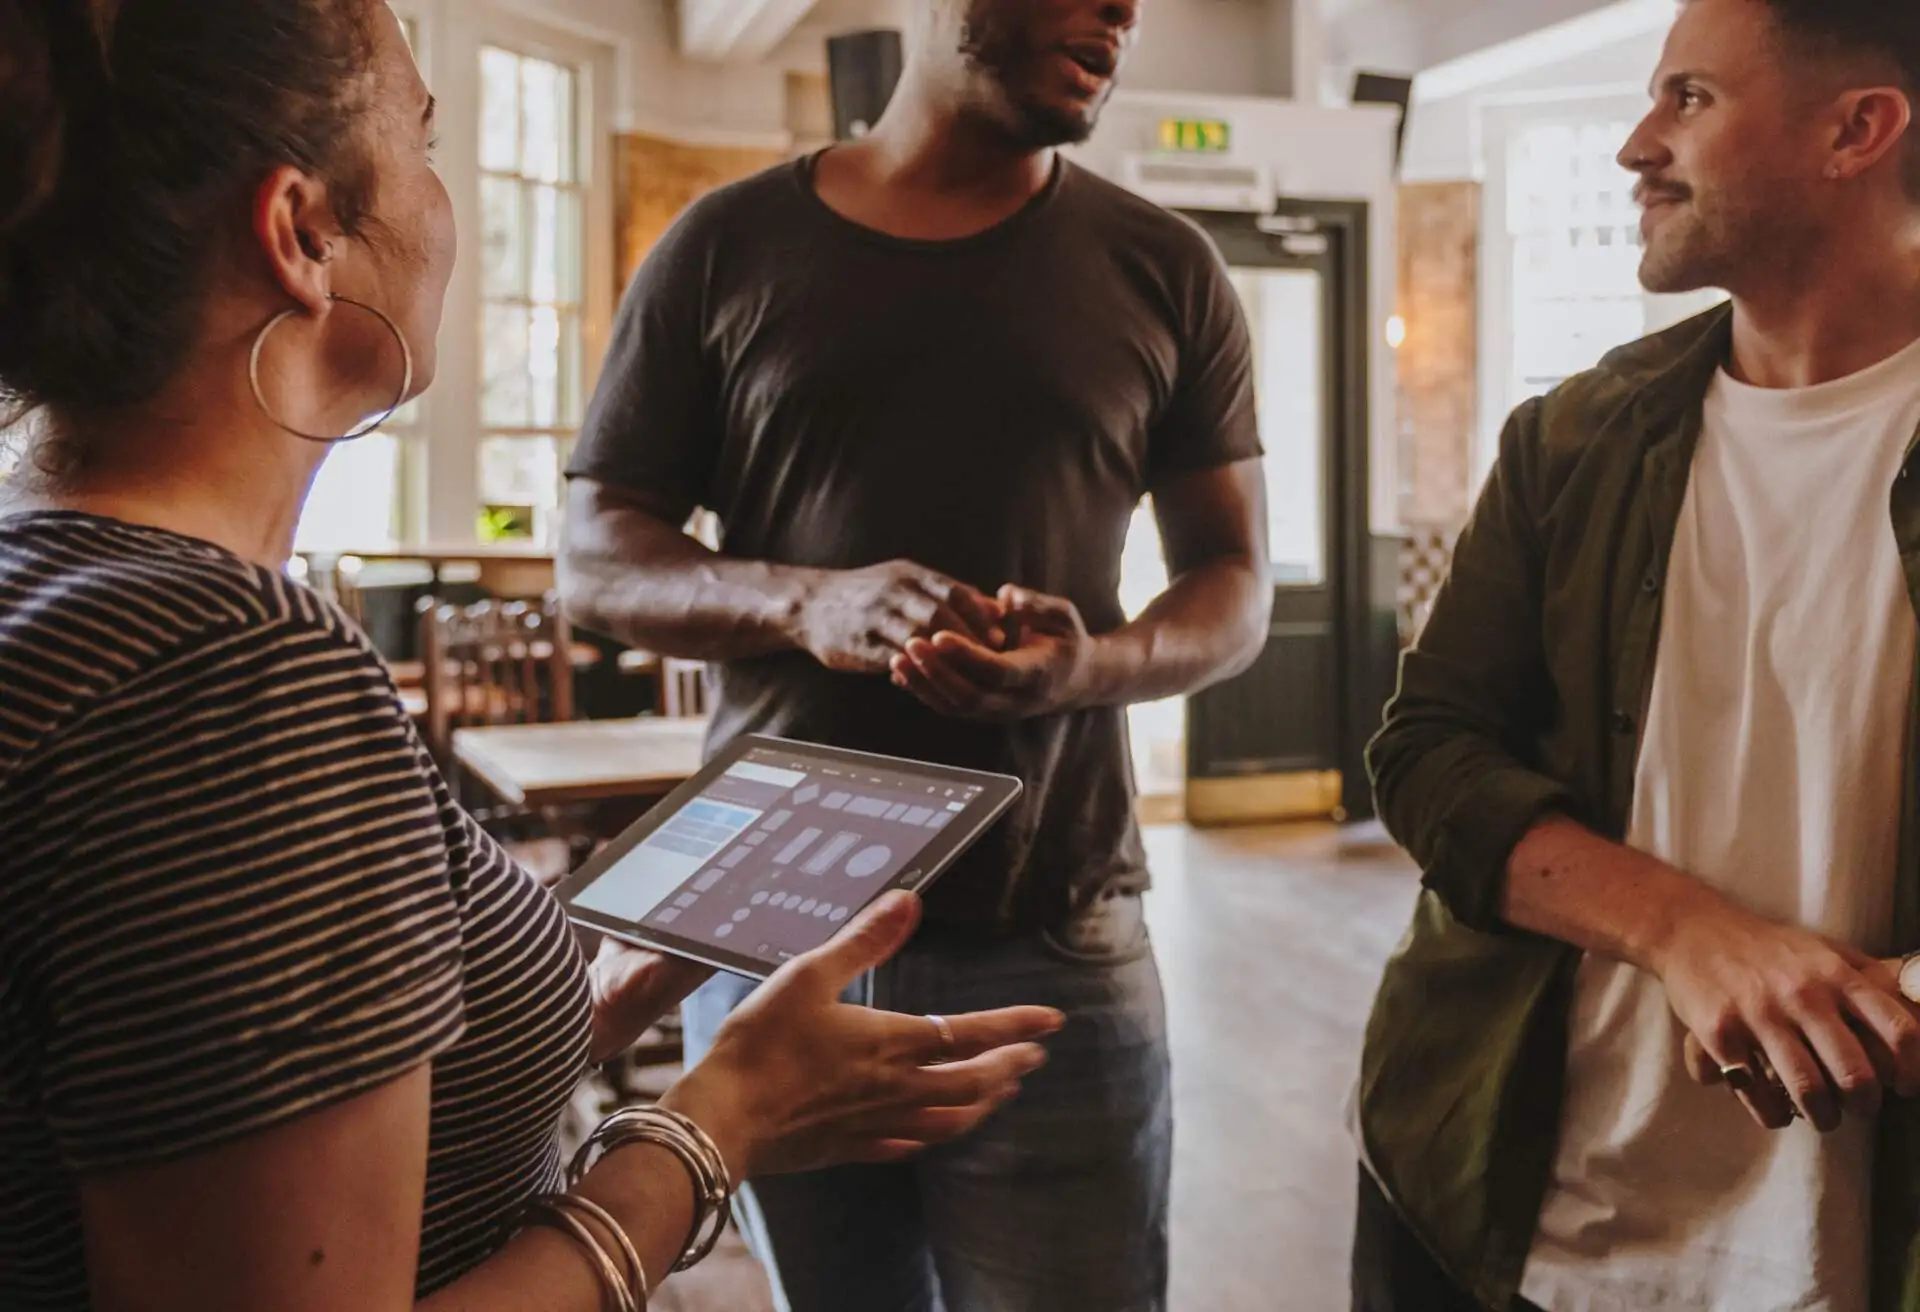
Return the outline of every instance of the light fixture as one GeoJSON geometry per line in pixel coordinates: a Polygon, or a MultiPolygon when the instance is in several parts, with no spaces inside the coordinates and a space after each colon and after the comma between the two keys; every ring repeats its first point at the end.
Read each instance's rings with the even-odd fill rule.
{"type": "Polygon", "coordinates": [[[1390,348],[1397,350],[1402,346],[1406,338],[1407,329],[1405,320],[1401,315],[1395,314],[1386,319],[1385,330],[1385,339],[1390,348]]]}

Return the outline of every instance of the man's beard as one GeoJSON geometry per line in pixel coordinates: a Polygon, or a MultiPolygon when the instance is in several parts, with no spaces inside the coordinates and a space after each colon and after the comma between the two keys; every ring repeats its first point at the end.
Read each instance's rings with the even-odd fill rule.
{"type": "Polygon", "coordinates": [[[1036,102],[1022,95],[1019,89],[1042,58],[1042,53],[1031,47],[1022,31],[1010,24],[994,21],[988,12],[993,6],[975,3],[963,27],[958,48],[975,74],[993,88],[997,102],[990,117],[1023,149],[1038,150],[1083,142],[1090,136],[1098,111],[1081,114],[1036,102]]]}
{"type": "Polygon", "coordinates": [[[1677,294],[1695,291],[1715,284],[1725,263],[1725,254],[1707,227],[1697,221],[1689,224],[1683,232],[1676,229],[1685,217],[1677,216],[1669,220],[1660,238],[1646,245],[1638,273],[1640,282],[1646,291],[1657,294],[1677,294]]]}
{"type": "Polygon", "coordinates": [[[1643,288],[1654,294],[1683,294],[1710,288],[1727,288],[1740,280],[1742,273],[1770,260],[1778,260],[1796,239],[1790,225],[1774,214],[1758,210],[1730,209],[1724,206],[1698,207],[1696,195],[1687,208],[1671,215],[1656,238],[1647,244],[1638,274],[1643,288]]]}

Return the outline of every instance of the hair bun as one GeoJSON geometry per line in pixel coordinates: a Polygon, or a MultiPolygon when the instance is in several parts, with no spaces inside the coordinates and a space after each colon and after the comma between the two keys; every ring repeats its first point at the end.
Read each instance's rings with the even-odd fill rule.
{"type": "Polygon", "coordinates": [[[50,200],[60,175],[75,91],[98,83],[104,74],[103,40],[116,0],[0,0],[0,240],[26,222],[50,200]]]}

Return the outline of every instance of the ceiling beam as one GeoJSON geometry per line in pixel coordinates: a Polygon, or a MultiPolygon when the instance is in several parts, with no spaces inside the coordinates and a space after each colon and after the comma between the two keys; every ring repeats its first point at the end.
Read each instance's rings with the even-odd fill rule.
{"type": "Polygon", "coordinates": [[[720,62],[748,62],[760,60],[774,50],[813,8],[816,0],[679,0],[680,53],[690,58],[720,62]]]}

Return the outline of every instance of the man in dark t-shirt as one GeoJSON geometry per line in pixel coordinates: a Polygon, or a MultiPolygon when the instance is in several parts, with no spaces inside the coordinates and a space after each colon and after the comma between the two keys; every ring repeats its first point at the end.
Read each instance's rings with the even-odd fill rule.
{"type": "MultiPolygon", "coordinates": [[[[1018,1100],[973,1140],[915,1161],[755,1183],[748,1231],[792,1311],[1141,1312],[1164,1307],[1170,1102],[1161,994],[1138,903],[1147,878],[1136,820],[1124,707],[1189,692],[1244,667],[1264,641],[1270,594],[1249,335],[1225,266],[1195,226],[1059,158],[1053,147],[1086,137],[1134,34],[1134,0],[920,0],[906,71],[883,120],[868,137],[716,191],[693,206],[651,252],[625,298],[603,378],[573,459],[562,588],[578,621],[654,651],[708,660],[716,676],[713,741],[756,731],[1015,774],[1027,784],[1021,803],[928,893],[927,930],[873,982],[876,1005],[934,1015],[1015,1001],[1060,1005],[1072,1018],[1018,1100]],[[1118,601],[1121,554],[1133,510],[1152,493],[1174,582],[1132,622],[1118,601]],[[696,506],[715,512],[724,533],[717,553],[679,531],[696,506]]],[[[725,978],[688,1004],[688,1043],[699,1051],[747,986],[725,978]]],[[[912,1140],[914,1127],[875,1126],[876,1140],[912,1140]]]]}

